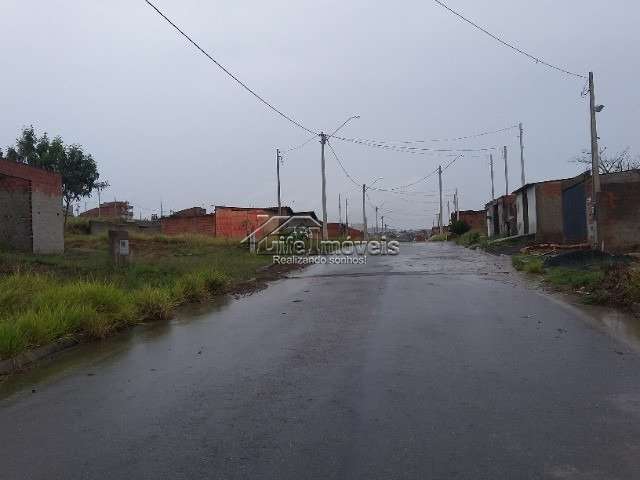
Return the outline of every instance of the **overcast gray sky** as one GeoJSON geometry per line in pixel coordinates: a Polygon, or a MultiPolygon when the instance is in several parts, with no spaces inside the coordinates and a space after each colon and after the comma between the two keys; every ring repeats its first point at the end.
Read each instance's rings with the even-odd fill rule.
{"type": "MultiPolygon", "coordinates": [[[[582,170],[567,161],[588,145],[588,105],[580,95],[584,81],[555,72],[512,52],[456,18],[431,0],[384,2],[357,0],[251,1],[156,0],[159,6],[217,59],[275,105],[314,130],[331,131],[352,114],[362,115],[341,132],[346,136],[393,140],[459,137],[524,122],[528,182],[570,176],[582,170]]],[[[159,211],[161,198],[166,209],[216,205],[259,206],[275,204],[275,147],[286,148],[303,142],[309,135],[268,110],[194,49],[141,0],[1,0],[0,13],[2,20],[2,87],[0,95],[0,146],[11,144],[23,126],[31,124],[70,143],[80,143],[96,157],[102,177],[112,183],[105,199],[127,199],[145,216],[159,211]]],[[[543,59],[578,72],[595,71],[597,100],[607,106],[599,116],[600,142],[612,151],[628,147],[640,154],[638,138],[640,54],[640,5],[637,1],[553,0],[448,0],[450,6],[543,59]]],[[[332,143],[350,173],[359,183],[382,177],[381,187],[410,183],[450,160],[447,156],[403,154],[337,142],[332,143]]],[[[286,156],[282,170],[283,199],[295,209],[321,212],[320,147],[316,141],[286,156]]],[[[488,158],[468,154],[446,171],[443,180],[446,194],[459,189],[462,209],[480,209],[490,197],[488,158]]],[[[436,196],[405,196],[371,192],[372,202],[385,205],[389,225],[400,227],[430,227],[437,209],[436,196]]],[[[361,221],[361,195],[327,152],[329,219],[338,219],[337,194],[349,196],[351,221],[361,221]]],[[[517,131],[452,144],[458,148],[509,146],[511,190],[520,185],[517,131]]],[[[503,163],[496,158],[496,191],[504,193],[503,163]]],[[[437,193],[436,176],[413,190],[437,193]]]]}

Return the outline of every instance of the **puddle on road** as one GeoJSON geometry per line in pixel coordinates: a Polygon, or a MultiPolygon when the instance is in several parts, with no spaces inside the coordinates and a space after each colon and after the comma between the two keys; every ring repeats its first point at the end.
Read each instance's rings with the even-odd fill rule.
{"type": "Polygon", "coordinates": [[[640,319],[634,316],[633,314],[607,307],[579,304],[577,300],[571,299],[570,303],[575,306],[585,314],[589,319],[590,323],[603,330],[610,335],[640,353],[640,319]]]}
{"type": "Polygon", "coordinates": [[[22,372],[0,378],[0,402],[22,391],[29,393],[33,388],[37,389],[64,376],[73,374],[81,370],[86,370],[87,375],[107,365],[116,361],[128,352],[133,345],[140,343],[151,343],[166,337],[176,328],[188,324],[209,319],[211,314],[222,309],[232,301],[231,296],[222,296],[205,303],[188,305],[179,308],[172,320],[141,324],[106,339],[81,344],[57,353],[45,359],[39,361],[22,372]]]}

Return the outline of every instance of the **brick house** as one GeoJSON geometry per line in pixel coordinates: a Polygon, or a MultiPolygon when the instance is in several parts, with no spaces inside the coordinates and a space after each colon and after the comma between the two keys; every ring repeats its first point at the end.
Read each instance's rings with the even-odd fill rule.
{"type": "Polygon", "coordinates": [[[546,243],[559,243],[564,241],[562,199],[562,188],[564,180],[552,180],[527,184],[515,191],[516,201],[516,219],[518,235],[534,235],[537,242],[546,243]]]}
{"type": "MultiPolygon", "coordinates": [[[[161,230],[163,234],[171,235],[184,234],[197,234],[237,240],[242,240],[257,229],[271,218],[278,215],[279,211],[278,207],[253,208],[220,206],[216,206],[214,213],[207,214],[205,209],[196,207],[180,211],[161,219],[161,230]]],[[[282,207],[282,216],[309,216],[317,220],[315,212],[295,212],[289,207],[282,207]]],[[[269,230],[278,227],[269,224],[269,230]]]]}
{"type": "MultiPolygon", "coordinates": [[[[478,232],[484,235],[487,233],[486,218],[486,214],[485,210],[466,210],[462,211],[459,211],[459,219],[465,223],[470,227],[470,231],[478,232]]],[[[457,213],[453,212],[451,215],[451,223],[457,219],[457,213]]]]}
{"type": "Polygon", "coordinates": [[[489,238],[499,236],[505,237],[512,236],[517,234],[516,209],[516,195],[504,195],[486,204],[485,208],[486,214],[487,234],[489,238]]]}
{"type": "Polygon", "coordinates": [[[13,249],[46,254],[64,252],[64,220],[62,202],[62,180],[59,174],[21,163],[0,159],[0,243],[13,249]]]}
{"type": "MultiPolygon", "coordinates": [[[[640,170],[635,169],[627,171],[600,175],[601,191],[598,198],[597,220],[599,247],[611,252],[626,252],[640,249],[640,170]]],[[[563,211],[562,209],[563,228],[565,241],[572,243],[592,243],[595,230],[594,213],[592,206],[592,178],[589,171],[563,182],[562,189],[563,211]]]]}
{"type": "Polygon", "coordinates": [[[93,208],[79,214],[80,217],[105,218],[109,218],[125,220],[133,220],[133,206],[127,201],[114,201],[112,202],[107,202],[101,203],[99,207],[93,208]]]}
{"type": "MultiPolygon", "coordinates": [[[[279,212],[278,207],[254,208],[215,206],[215,218],[216,231],[215,235],[224,238],[242,240],[257,229],[267,221],[270,217],[277,216],[279,212]]],[[[283,216],[290,216],[294,215],[293,210],[289,207],[282,207],[281,211],[283,216]]]]}
{"type": "Polygon", "coordinates": [[[362,231],[354,228],[350,226],[349,227],[344,223],[336,223],[328,222],[327,225],[328,234],[328,238],[331,239],[345,238],[348,236],[353,240],[363,240],[364,236],[362,231]]]}

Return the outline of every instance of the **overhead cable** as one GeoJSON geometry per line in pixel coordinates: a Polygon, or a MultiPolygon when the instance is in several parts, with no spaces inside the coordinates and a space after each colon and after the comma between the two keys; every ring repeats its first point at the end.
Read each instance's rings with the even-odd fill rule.
{"type": "Polygon", "coordinates": [[[475,28],[479,30],[503,45],[519,53],[540,64],[565,74],[579,78],[587,78],[586,75],[573,72],[566,69],[550,63],[525,51],[517,46],[504,40],[498,36],[492,33],[448,6],[442,0],[434,0],[436,3],[475,28]]]}
{"type": "Polygon", "coordinates": [[[237,83],[270,109],[296,126],[310,133],[316,133],[288,115],[284,113],[269,102],[253,90],[246,84],[224,66],[215,59],[170,19],[157,7],[148,0],[144,1],[150,6],[165,20],[195,47],[210,60],[237,83]]]}

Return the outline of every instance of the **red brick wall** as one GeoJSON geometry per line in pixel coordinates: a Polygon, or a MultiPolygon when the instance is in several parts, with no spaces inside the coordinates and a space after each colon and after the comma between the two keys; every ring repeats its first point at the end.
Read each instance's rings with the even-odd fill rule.
{"type": "Polygon", "coordinates": [[[564,241],[562,201],[562,181],[555,181],[551,182],[542,182],[536,185],[536,206],[537,222],[536,241],[541,242],[551,242],[560,243],[564,241]]]}
{"type": "Polygon", "coordinates": [[[52,196],[62,196],[62,180],[59,174],[42,169],[34,167],[21,163],[0,159],[0,175],[5,175],[30,181],[32,184],[32,191],[37,191],[52,196]]]}
{"type": "Polygon", "coordinates": [[[604,243],[605,251],[620,252],[640,251],[640,181],[626,183],[605,183],[601,185],[602,190],[598,200],[598,232],[599,240],[604,243]]]}
{"type": "MultiPolygon", "coordinates": [[[[471,231],[476,231],[486,235],[487,230],[486,221],[486,213],[484,210],[480,211],[466,210],[468,211],[460,211],[460,220],[465,222],[469,226],[471,231]]],[[[452,220],[456,220],[456,214],[452,212],[452,220]]]]}
{"type": "Polygon", "coordinates": [[[359,230],[349,227],[348,233],[346,230],[344,224],[334,223],[327,223],[328,237],[330,239],[336,239],[342,237],[350,236],[352,240],[363,240],[363,232],[359,230]]]}
{"type": "Polygon", "coordinates": [[[229,207],[216,207],[216,218],[215,225],[216,236],[226,238],[241,240],[247,236],[268,220],[270,217],[274,216],[274,212],[267,210],[257,208],[253,209],[244,209],[229,207]]]}
{"type": "Polygon", "coordinates": [[[203,215],[191,217],[165,217],[161,219],[161,233],[167,235],[174,235],[189,234],[215,236],[216,228],[216,214],[209,214],[207,215],[203,215]]]}

